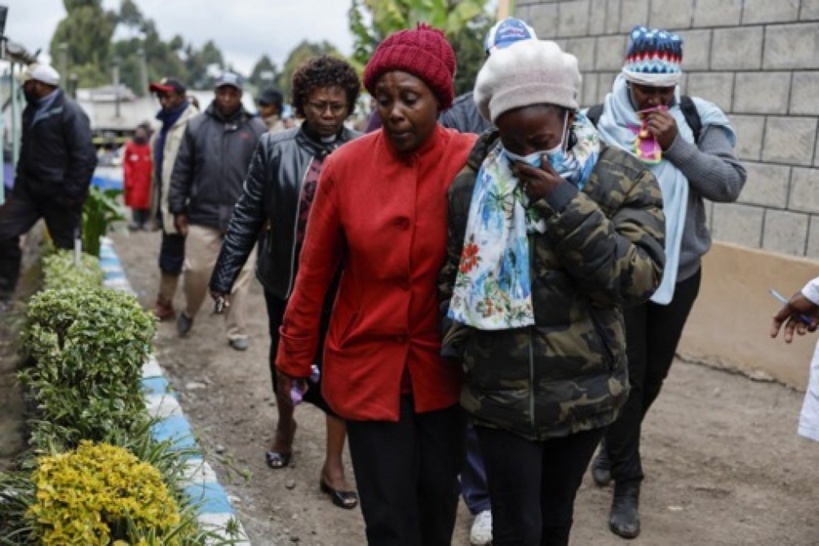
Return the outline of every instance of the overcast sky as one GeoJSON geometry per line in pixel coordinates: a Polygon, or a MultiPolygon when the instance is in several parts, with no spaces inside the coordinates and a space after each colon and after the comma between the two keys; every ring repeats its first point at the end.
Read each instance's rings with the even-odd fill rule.
{"type": "MultiPolygon", "coordinates": [[[[268,54],[278,67],[282,66],[290,51],[305,39],[316,42],[325,40],[336,46],[344,54],[351,55],[353,38],[348,29],[347,12],[351,4],[351,0],[135,0],[145,18],[154,19],[162,40],[169,40],[177,34],[198,47],[210,39],[221,49],[226,61],[247,74],[262,54],[268,54]]],[[[66,16],[62,0],[0,0],[0,4],[9,8],[4,35],[23,45],[31,52],[41,48],[46,59],[51,38],[60,20],[66,16]]],[[[121,0],[102,0],[107,9],[118,10],[121,0]]]]}

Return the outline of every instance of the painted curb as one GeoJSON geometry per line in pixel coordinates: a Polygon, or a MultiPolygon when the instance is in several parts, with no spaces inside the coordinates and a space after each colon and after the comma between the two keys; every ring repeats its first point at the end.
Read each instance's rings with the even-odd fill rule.
{"type": "MultiPolygon", "coordinates": [[[[233,543],[242,546],[250,546],[250,542],[239,521],[225,490],[218,482],[216,474],[209,464],[205,461],[193,430],[183,412],[176,395],[165,377],[158,361],[152,355],[149,360],[143,367],[142,387],[146,398],[146,406],[150,415],[161,419],[153,428],[152,432],[155,439],[159,440],[172,439],[176,447],[183,448],[194,448],[198,453],[190,457],[186,462],[186,477],[184,491],[193,502],[198,504],[198,520],[203,526],[220,534],[229,540],[231,536],[224,531],[229,526],[233,527],[241,538],[233,543]]],[[[101,240],[100,264],[105,274],[103,286],[136,295],[127,279],[121,263],[114,249],[113,242],[107,238],[101,240]]]]}

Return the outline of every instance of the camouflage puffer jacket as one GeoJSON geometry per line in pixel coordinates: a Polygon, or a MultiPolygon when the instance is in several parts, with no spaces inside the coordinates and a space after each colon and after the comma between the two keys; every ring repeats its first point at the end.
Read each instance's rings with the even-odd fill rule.
{"type": "Polygon", "coordinates": [[[660,188],[654,176],[637,159],[615,148],[604,148],[593,172],[581,193],[572,186],[556,204],[551,196],[534,203],[547,224],[546,233],[529,235],[535,327],[495,331],[478,330],[449,320],[446,315],[459,262],[476,174],[485,156],[498,139],[497,132],[485,133],[477,142],[464,169],[459,173],[449,190],[449,225],[447,258],[438,280],[444,331],[443,355],[462,359],[466,377],[460,401],[479,425],[503,429],[531,440],[543,440],[605,426],[613,422],[628,396],[624,325],[621,308],[646,301],[660,284],[664,262],[664,220],[660,188]]]}

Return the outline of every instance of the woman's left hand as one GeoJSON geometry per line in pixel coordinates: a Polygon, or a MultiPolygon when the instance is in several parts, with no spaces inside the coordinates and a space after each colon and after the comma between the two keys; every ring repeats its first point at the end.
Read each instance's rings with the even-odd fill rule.
{"type": "Polygon", "coordinates": [[[663,150],[666,150],[672,145],[678,134],[678,130],[676,122],[673,116],[668,111],[657,110],[647,114],[645,123],[647,128],[657,142],[663,150]]]}
{"type": "Polygon", "coordinates": [[[534,167],[523,162],[517,162],[513,165],[512,170],[513,174],[517,177],[520,182],[524,192],[532,202],[540,200],[551,193],[556,187],[565,182],[550,165],[545,154],[542,158],[542,165],[540,168],[534,167]]]}

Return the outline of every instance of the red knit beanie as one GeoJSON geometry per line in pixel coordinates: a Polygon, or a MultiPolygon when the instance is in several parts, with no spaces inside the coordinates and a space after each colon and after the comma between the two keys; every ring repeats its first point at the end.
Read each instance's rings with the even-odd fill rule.
{"type": "Polygon", "coordinates": [[[403,71],[417,76],[428,85],[439,100],[441,109],[450,108],[454,97],[454,85],[453,80],[456,67],[455,55],[453,49],[442,32],[425,24],[419,23],[416,29],[399,31],[388,36],[378,47],[364,70],[364,85],[371,95],[375,96],[375,86],[380,76],[387,72],[395,70],[403,71]]]}

